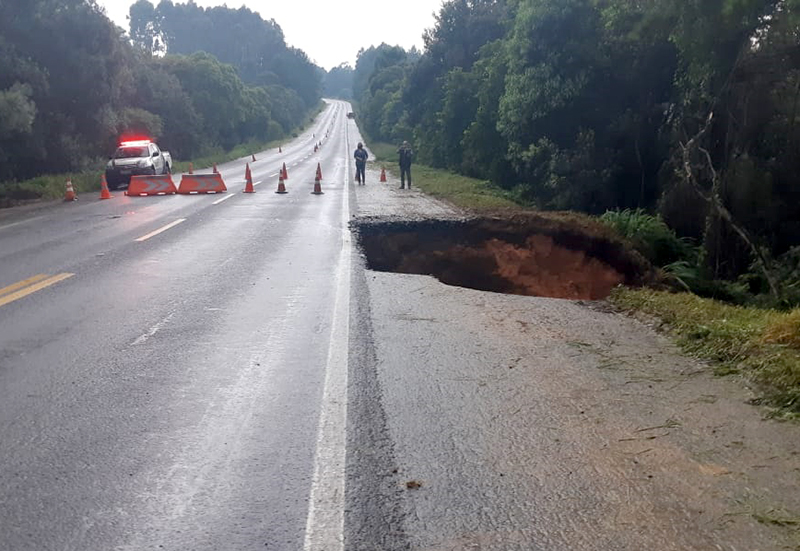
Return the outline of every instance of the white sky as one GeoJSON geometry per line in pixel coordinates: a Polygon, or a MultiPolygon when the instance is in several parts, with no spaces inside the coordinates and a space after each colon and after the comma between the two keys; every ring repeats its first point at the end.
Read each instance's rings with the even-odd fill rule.
{"type": "MultiPolygon", "coordinates": [[[[227,4],[230,8],[237,8],[243,5],[260,14],[264,20],[274,19],[282,27],[287,44],[303,50],[313,62],[327,70],[345,61],[354,66],[358,49],[381,44],[398,45],[408,50],[413,45],[422,50],[422,32],[434,25],[434,12],[438,13],[443,0],[232,0],[227,3],[222,0],[194,0],[197,5],[204,7],[227,4]]],[[[128,12],[130,5],[136,0],[97,0],[98,4],[105,8],[107,15],[118,25],[129,32],[128,12]]],[[[186,0],[173,0],[174,3],[186,3],[186,0]]],[[[156,6],[159,0],[150,0],[156,6]]]]}

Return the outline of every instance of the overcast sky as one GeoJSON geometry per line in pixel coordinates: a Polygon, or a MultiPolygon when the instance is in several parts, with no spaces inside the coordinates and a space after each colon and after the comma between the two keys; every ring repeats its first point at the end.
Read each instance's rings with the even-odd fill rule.
{"type": "MultiPolygon", "coordinates": [[[[346,61],[354,66],[358,50],[384,42],[390,45],[399,45],[407,49],[414,45],[422,49],[422,32],[434,24],[434,12],[438,13],[442,0],[230,0],[195,0],[196,4],[205,7],[227,4],[231,8],[237,8],[243,5],[260,14],[264,20],[274,19],[283,30],[287,44],[303,50],[313,62],[327,70],[346,61]]],[[[127,18],[129,7],[136,0],[97,0],[105,9],[108,16],[119,26],[129,31],[127,18]]],[[[185,4],[185,0],[172,1],[185,4]]],[[[156,5],[158,0],[150,0],[156,5]]]]}

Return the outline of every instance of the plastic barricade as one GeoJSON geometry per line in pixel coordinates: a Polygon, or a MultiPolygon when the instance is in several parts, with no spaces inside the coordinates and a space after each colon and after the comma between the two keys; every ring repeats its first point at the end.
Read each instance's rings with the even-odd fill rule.
{"type": "Polygon", "coordinates": [[[177,193],[181,194],[213,194],[226,192],[227,190],[221,175],[216,172],[211,174],[183,174],[177,193]]]}
{"type": "Polygon", "coordinates": [[[132,176],[127,191],[124,193],[129,196],[139,196],[166,195],[178,193],[176,187],[170,175],[137,176],[132,176]]]}

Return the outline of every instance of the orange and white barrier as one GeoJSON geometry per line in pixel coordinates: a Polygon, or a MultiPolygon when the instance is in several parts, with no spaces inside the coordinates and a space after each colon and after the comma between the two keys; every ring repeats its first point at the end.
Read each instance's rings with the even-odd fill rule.
{"type": "Polygon", "coordinates": [[[164,195],[175,194],[177,190],[170,174],[165,175],[139,176],[132,176],[128,188],[125,194],[129,196],[141,196],[164,195]]]}
{"type": "Polygon", "coordinates": [[[195,174],[191,175],[183,174],[177,193],[182,194],[209,194],[222,193],[228,191],[225,185],[221,175],[216,172],[211,174],[195,174]]]}

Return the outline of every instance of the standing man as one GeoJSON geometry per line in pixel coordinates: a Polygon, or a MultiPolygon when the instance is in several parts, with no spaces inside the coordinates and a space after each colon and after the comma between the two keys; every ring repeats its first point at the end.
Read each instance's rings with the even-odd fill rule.
{"type": "Polygon", "coordinates": [[[404,189],[406,177],[408,181],[408,189],[411,189],[411,174],[410,169],[413,156],[413,152],[408,142],[409,141],[404,141],[398,150],[399,158],[399,164],[401,176],[401,185],[400,189],[404,189]]]}
{"type": "Polygon", "coordinates": [[[356,166],[356,181],[361,185],[365,185],[365,167],[368,156],[368,154],[360,141],[357,145],[357,149],[355,150],[354,155],[356,166]]]}

